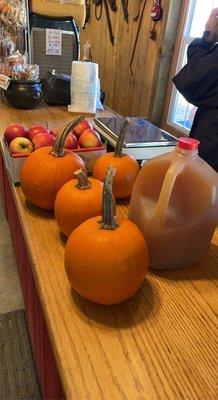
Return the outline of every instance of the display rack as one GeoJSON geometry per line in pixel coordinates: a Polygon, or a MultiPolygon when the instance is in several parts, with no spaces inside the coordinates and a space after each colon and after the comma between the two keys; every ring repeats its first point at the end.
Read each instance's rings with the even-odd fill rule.
{"type": "Polygon", "coordinates": [[[22,54],[26,54],[28,60],[29,48],[29,37],[28,33],[29,29],[29,15],[28,0],[6,0],[8,1],[1,0],[0,3],[0,61],[2,67],[7,57],[13,55],[17,50],[22,54]]]}

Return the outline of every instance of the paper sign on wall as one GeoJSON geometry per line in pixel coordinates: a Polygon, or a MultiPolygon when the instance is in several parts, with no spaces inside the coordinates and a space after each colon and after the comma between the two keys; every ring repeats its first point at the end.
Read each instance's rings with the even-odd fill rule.
{"type": "Polygon", "coordinates": [[[46,54],[49,55],[61,55],[62,53],[62,32],[61,30],[51,29],[46,29],[46,54]]]}

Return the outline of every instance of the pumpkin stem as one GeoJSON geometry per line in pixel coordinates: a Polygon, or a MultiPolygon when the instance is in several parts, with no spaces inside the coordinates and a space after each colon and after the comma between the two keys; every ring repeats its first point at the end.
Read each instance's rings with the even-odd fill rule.
{"type": "Polygon", "coordinates": [[[113,157],[121,157],[123,156],[122,152],[122,148],[123,144],[127,129],[130,123],[130,119],[128,116],[125,120],[118,138],[115,149],[113,157]]]}
{"type": "Polygon", "coordinates": [[[78,182],[76,186],[77,188],[81,190],[85,190],[91,188],[91,183],[88,179],[86,174],[81,170],[78,170],[74,172],[74,174],[78,182]]]}
{"type": "Polygon", "coordinates": [[[113,180],[116,170],[113,166],[110,166],[107,172],[106,178],[104,182],[103,193],[103,203],[102,201],[103,206],[102,215],[102,219],[100,222],[100,228],[102,229],[109,230],[113,230],[117,229],[118,226],[115,221],[116,204],[115,201],[113,194],[112,188],[113,180]]]}
{"type": "Polygon", "coordinates": [[[63,150],[65,141],[68,135],[85,117],[82,114],[81,116],[77,118],[72,121],[63,129],[61,133],[56,139],[52,148],[51,154],[56,157],[61,157],[64,155],[64,151],[63,150]]]}

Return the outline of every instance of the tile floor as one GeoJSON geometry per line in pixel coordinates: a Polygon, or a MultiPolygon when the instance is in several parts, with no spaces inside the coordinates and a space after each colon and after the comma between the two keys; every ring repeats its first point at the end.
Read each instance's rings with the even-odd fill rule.
{"type": "MultiPolygon", "coordinates": [[[[2,354],[0,354],[0,400],[20,400],[24,399],[41,400],[36,374],[34,367],[34,362],[32,358],[31,348],[25,322],[24,325],[26,340],[25,345],[27,350],[23,353],[19,353],[19,357],[14,357],[13,351],[10,352],[12,359],[9,357],[7,365],[4,364],[4,368],[1,366],[2,354]],[[20,369],[19,373],[19,377],[21,377],[21,382],[17,383],[17,372],[14,376],[14,371],[20,369]],[[5,374],[10,377],[7,385],[4,380],[5,374]],[[25,357],[27,353],[29,354],[28,363],[25,357]],[[15,364],[20,360],[24,360],[19,365],[15,364]]],[[[23,299],[18,275],[16,262],[11,241],[9,227],[6,219],[5,219],[2,205],[0,197],[0,318],[6,318],[12,315],[13,319],[16,314],[10,312],[16,311],[17,313],[21,313],[21,311],[24,307],[23,299]]],[[[14,344],[16,342],[14,337],[7,342],[7,348],[14,344]]],[[[18,332],[21,336],[22,332],[18,332]]]]}
{"type": "Polygon", "coordinates": [[[20,285],[17,269],[16,262],[10,237],[10,233],[7,221],[4,216],[1,200],[0,201],[0,314],[6,313],[12,311],[18,310],[24,308],[23,300],[20,285]]]}

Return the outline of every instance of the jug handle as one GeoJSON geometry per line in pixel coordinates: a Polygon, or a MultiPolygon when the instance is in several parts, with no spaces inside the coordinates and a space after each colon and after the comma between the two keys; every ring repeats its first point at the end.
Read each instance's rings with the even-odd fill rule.
{"type": "Polygon", "coordinates": [[[177,155],[172,162],[169,168],[166,173],[163,183],[161,191],[156,205],[152,219],[153,222],[154,218],[157,222],[157,223],[163,225],[164,223],[170,199],[174,185],[178,175],[181,173],[184,168],[185,162],[185,160],[179,155],[177,155]]]}

